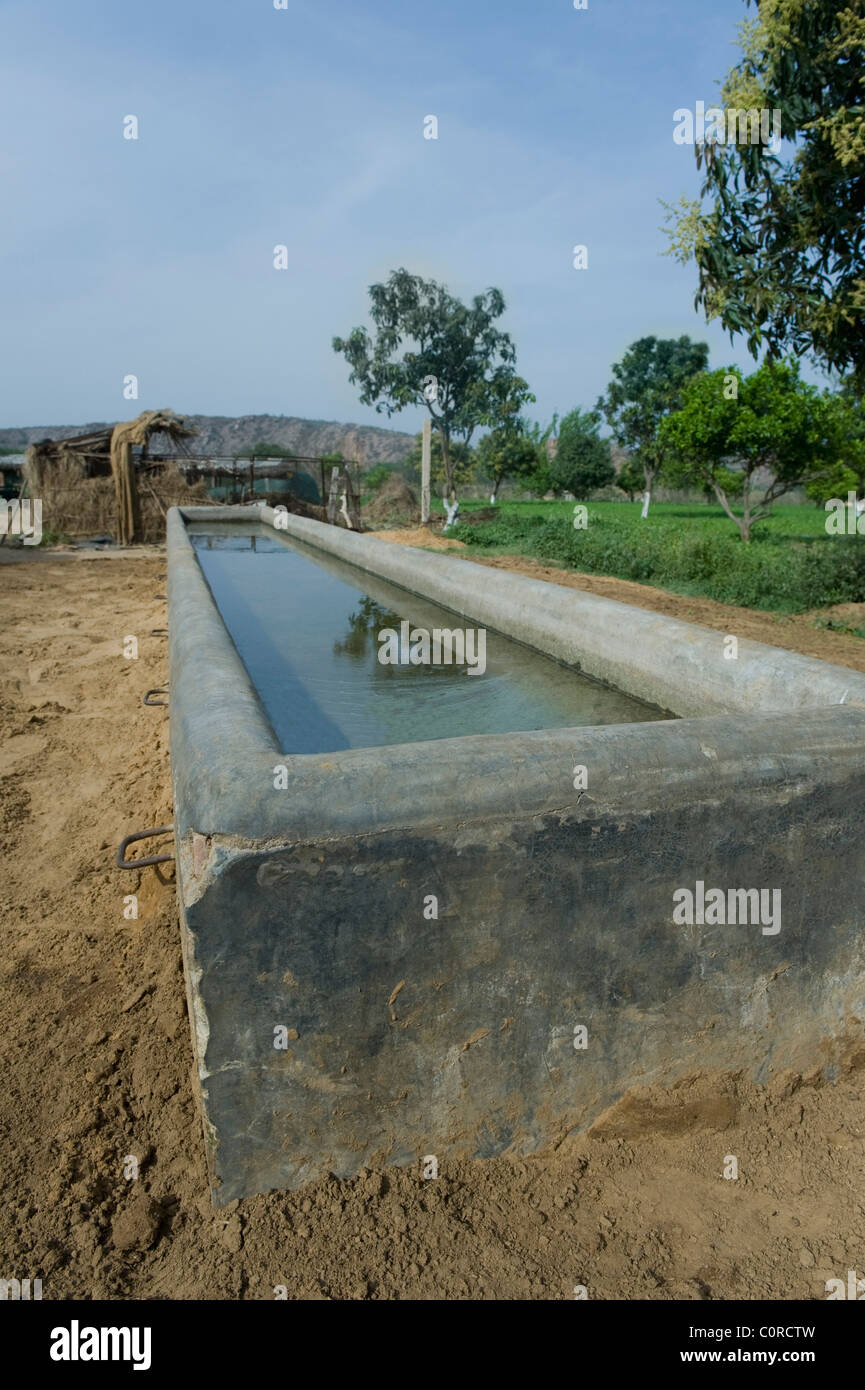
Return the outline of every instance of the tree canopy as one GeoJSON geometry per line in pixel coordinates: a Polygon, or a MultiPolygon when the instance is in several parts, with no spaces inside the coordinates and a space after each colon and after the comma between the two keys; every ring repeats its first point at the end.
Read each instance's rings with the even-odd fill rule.
{"type": "Polygon", "coordinates": [[[645,489],[645,479],[643,470],[635,453],[626,453],[623,458],[618,472],[615,479],[616,486],[628,496],[629,500],[633,501],[636,494],[645,489]]]}
{"type": "Polygon", "coordinates": [[[235,461],[245,458],[251,461],[258,459],[279,459],[292,460],[296,455],[286,446],[259,440],[254,443],[236,451],[233,456],[235,461]]]}
{"type": "Polygon", "coordinates": [[[664,448],[659,438],[659,427],[663,419],[680,405],[683,386],[694,374],[705,370],[708,363],[708,346],[704,343],[695,343],[685,334],[676,339],[658,339],[653,336],[642,337],[630,346],[619,363],[614,364],[606,395],[598,399],[597,408],[602,410],[618,444],[625,448],[643,470],[647,499],[665,462],[664,448]]]}
{"type": "MultiPolygon", "coordinates": [[[[440,435],[436,433],[431,436],[430,463],[430,476],[431,484],[447,496],[451,486],[462,486],[473,481],[475,476],[475,451],[462,440],[451,441],[449,460],[450,464],[450,479],[444,465],[442,445],[440,435]]],[[[422,432],[418,432],[412,449],[406,461],[406,469],[410,471],[411,477],[419,482],[421,477],[422,453],[422,432]]]]}
{"type": "Polygon", "coordinates": [[[335,336],[332,347],[349,362],[351,382],[359,386],[361,402],[392,415],[411,405],[427,408],[439,433],[446,491],[450,491],[456,479],[451,459],[451,438],[460,437],[467,446],[475,429],[484,425],[494,427],[517,415],[523,403],[533,399],[526,382],[515,373],[515,348],[510,336],[496,325],[506,306],[500,290],[491,288],[464,304],[439,283],[416,276],[402,268],[392,272],[387,281],[369,286],[374,337],[365,327],[355,327],[346,340],[335,336]]]}
{"type": "Polygon", "coordinates": [[[735,366],[696,376],[684,389],[681,408],[661,423],[661,443],[669,450],[668,471],[673,478],[710,487],[745,541],[749,541],[753,525],[770,514],[772,503],[780,496],[826,472],[836,460],[838,447],[837,414],[831,397],[821,394],[817,388],[800,380],[798,361],[766,362],[747,378],[735,366]],[[740,498],[741,515],[733,511],[732,498],[740,498]]]}
{"type": "Polygon", "coordinates": [[[557,491],[570,492],[578,499],[586,497],[592,492],[615,481],[615,470],[611,460],[610,443],[598,435],[602,417],[598,411],[583,411],[579,407],[564,416],[559,427],[556,452],[549,464],[550,485],[557,491]]]}
{"type": "Polygon", "coordinates": [[[705,170],[700,199],[668,207],[670,251],[684,263],[695,260],[699,277],[695,302],[711,318],[718,317],[730,334],[744,333],[753,356],[765,347],[771,356],[809,352],[824,366],[865,383],[865,264],[862,259],[865,218],[865,18],[860,0],[760,0],[756,19],[744,22],[740,30],[741,60],[729,71],[720,91],[724,108],[775,111],[785,143],[776,154],[763,143],[708,141],[696,147],[697,166],[705,170]]]}
{"type": "Polygon", "coordinates": [[[521,421],[517,420],[513,424],[501,426],[485,435],[476,447],[475,454],[478,470],[493,483],[492,496],[496,496],[501,483],[507,479],[520,479],[528,483],[536,478],[539,464],[538,446],[527,432],[521,421]]]}
{"type": "Polygon", "coordinates": [[[835,413],[835,427],[838,443],[836,460],[831,468],[806,486],[807,495],[821,504],[834,497],[845,502],[849,491],[861,497],[865,492],[865,405],[850,387],[829,398],[830,409],[835,413]]]}

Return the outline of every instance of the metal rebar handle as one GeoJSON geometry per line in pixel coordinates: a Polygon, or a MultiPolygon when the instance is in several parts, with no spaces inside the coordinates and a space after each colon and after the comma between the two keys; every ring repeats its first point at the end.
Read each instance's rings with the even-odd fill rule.
{"type": "Polygon", "coordinates": [[[126,860],[125,855],[126,849],[132,843],[147,838],[154,837],[173,832],[175,826],[170,825],[160,827],[150,828],[135,832],[125,837],[118,848],[116,862],[118,868],[127,869],[135,869],[170,861],[174,859],[174,854],[165,854],[134,860],[126,860]]]}

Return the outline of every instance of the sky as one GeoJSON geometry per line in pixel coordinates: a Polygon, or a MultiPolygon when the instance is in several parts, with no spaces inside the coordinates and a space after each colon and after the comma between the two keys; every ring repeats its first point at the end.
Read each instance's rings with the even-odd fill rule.
{"type": "Polygon", "coordinates": [[[112,0],[0,0],[0,129],[2,336],[0,427],[129,419],[145,408],[219,415],[268,413],[419,429],[421,409],[388,416],[362,404],[331,339],[367,322],[368,286],[398,267],[440,281],[463,300],[497,285],[508,305],[501,323],[516,343],[518,369],[538,399],[527,414],[544,422],[577,406],[592,407],[625,349],[639,337],[689,335],[710,344],[710,366],[755,367],[745,347],[693,308],[697,271],[666,256],[661,200],[696,197],[700,184],[692,147],[673,143],[674,110],[711,102],[736,55],[736,28],[749,13],[742,0],[591,0],[579,11],[570,0],[149,0],[133,6],[112,0]],[[588,268],[574,270],[573,247],[587,246],[588,268]],[[276,245],[288,247],[287,269],[273,268],[276,245]],[[437,117],[438,139],[424,139],[424,118],[437,117]],[[138,378],[138,400],[123,398],[128,375],[138,378]],[[137,117],[138,139],[123,138],[127,116],[137,117]]]}

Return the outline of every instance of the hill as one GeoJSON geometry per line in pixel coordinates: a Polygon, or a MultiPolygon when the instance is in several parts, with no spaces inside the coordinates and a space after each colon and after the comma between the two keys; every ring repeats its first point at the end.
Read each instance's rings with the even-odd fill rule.
{"type": "MultiPolygon", "coordinates": [[[[414,436],[404,432],[377,427],[264,414],[233,417],[190,415],[185,417],[199,429],[199,435],[190,443],[194,452],[231,456],[243,448],[260,442],[281,445],[300,455],[313,457],[339,451],[348,459],[356,459],[362,463],[384,462],[394,463],[406,458],[414,443],[414,436]]],[[[107,422],[91,422],[86,424],[66,426],[40,426],[0,429],[0,448],[24,449],[33,442],[95,432],[106,427],[107,422]]]]}

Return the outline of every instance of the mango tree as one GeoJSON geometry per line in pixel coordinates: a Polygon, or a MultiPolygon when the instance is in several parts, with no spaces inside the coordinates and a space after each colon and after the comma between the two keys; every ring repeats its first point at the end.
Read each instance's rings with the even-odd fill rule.
{"type": "Polygon", "coordinates": [[[521,420],[509,425],[500,426],[483,437],[476,447],[475,453],[478,469],[492,483],[491,504],[495,505],[500,484],[507,479],[521,479],[527,482],[535,477],[538,465],[538,451],[536,445],[526,432],[521,420]]]}
{"type": "Polygon", "coordinates": [[[694,260],[698,273],[697,303],[732,334],[743,333],[754,358],[765,349],[773,356],[808,352],[822,365],[865,384],[865,136],[865,10],[860,0],[760,0],[754,19],[740,26],[741,57],[721,85],[723,111],[772,112],[784,142],[775,147],[740,130],[734,140],[708,140],[695,146],[697,166],[705,171],[698,201],[684,198],[668,210],[670,250],[683,264],[694,260]]]}
{"type": "Polygon", "coordinates": [[[703,343],[694,343],[686,334],[677,339],[662,340],[649,336],[636,341],[612,369],[613,376],[606,393],[596,405],[603,412],[618,444],[635,456],[643,472],[644,486],[643,519],[647,516],[654,486],[664,466],[665,452],[657,434],[661,421],[680,405],[683,386],[693,375],[706,369],[708,361],[708,346],[703,343]]]}
{"type": "Polygon", "coordinates": [[[360,387],[360,401],[390,416],[409,406],[427,408],[440,436],[446,496],[450,496],[455,481],[451,449],[452,438],[459,437],[467,447],[475,429],[486,424],[493,427],[517,412],[524,401],[533,400],[526,383],[514,370],[516,351],[510,336],[495,325],[506,307],[500,290],[491,288],[464,304],[439,283],[416,276],[402,268],[392,272],[388,280],[369,287],[374,335],[362,326],[353,329],[347,339],[333,338],[333,350],[344,355],[351,369],[350,381],[360,387]]]}
{"type": "Polygon", "coordinates": [[[800,379],[797,361],[766,362],[747,378],[735,366],[696,376],[684,389],[681,408],[662,423],[659,432],[661,446],[668,451],[668,476],[682,483],[710,487],[745,542],[750,540],[754,525],[770,515],[772,504],[785,493],[812,482],[831,468],[838,454],[837,416],[830,398],[800,379]],[[739,498],[741,515],[733,510],[733,498],[739,498]]]}
{"type": "Polygon", "coordinates": [[[586,498],[594,491],[610,484],[615,480],[615,471],[611,459],[610,442],[599,435],[600,413],[596,411],[583,411],[578,407],[563,417],[559,429],[556,451],[549,465],[551,483],[554,490],[570,492],[578,500],[586,498]]]}

